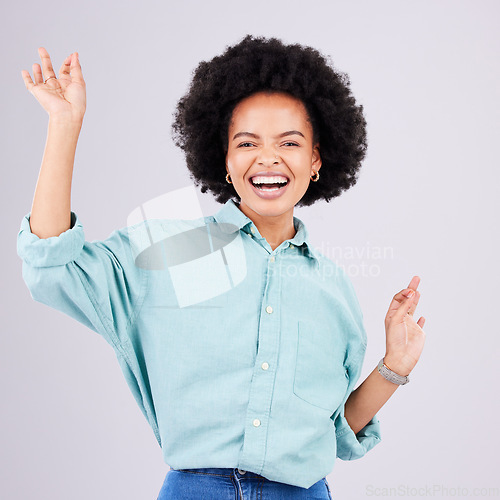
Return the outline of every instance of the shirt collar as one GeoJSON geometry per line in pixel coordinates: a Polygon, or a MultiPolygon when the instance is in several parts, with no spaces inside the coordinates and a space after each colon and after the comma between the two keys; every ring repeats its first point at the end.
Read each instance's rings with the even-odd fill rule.
{"type": "MultiPolygon", "coordinates": [[[[237,204],[230,198],[213,216],[218,224],[222,224],[220,228],[224,233],[233,233],[239,230],[243,230],[248,233],[250,227],[254,222],[241,211],[237,204]]],[[[293,221],[296,232],[293,238],[288,241],[292,244],[300,248],[303,244],[307,250],[307,255],[316,260],[319,264],[319,253],[310,245],[308,231],[302,220],[294,216],[293,221]]]]}

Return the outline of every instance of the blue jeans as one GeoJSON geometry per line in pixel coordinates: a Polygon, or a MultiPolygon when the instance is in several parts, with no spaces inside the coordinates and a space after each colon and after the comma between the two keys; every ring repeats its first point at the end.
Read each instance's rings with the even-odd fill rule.
{"type": "Polygon", "coordinates": [[[167,473],[157,500],[332,500],[328,483],[325,477],[307,489],[283,483],[271,481],[255,473],[235,468],[211,468],[175,469],[171,468],[167,473]]]}

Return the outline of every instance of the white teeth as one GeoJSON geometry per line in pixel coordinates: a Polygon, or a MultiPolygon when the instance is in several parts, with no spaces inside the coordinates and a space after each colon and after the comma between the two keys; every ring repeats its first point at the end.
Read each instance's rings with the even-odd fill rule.
{"type": "Polygon", "coordinates": [[[283,183],[287,183],[288,181],[285,177],[279,176],[271,176],[273,177],[265,176],[256,176],[251,179],[251,181],[255,184],[264,184],[283,183]]]}

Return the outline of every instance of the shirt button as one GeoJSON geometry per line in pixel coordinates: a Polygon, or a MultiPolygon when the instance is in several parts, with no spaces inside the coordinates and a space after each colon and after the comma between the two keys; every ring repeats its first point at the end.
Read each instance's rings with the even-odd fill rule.
{"type": "Polygon", "coordinates": [[[290,244],[289,247],[292,248],[295,246],[292,244],[290,244]]]}
{"type": "Polygon", "coordinates": [[[274,262],[275,260],[275,256],[271,256],[270,258],[270,262],[274,262]]]}
{"type": "Polygon", "coordinates": [[[263,370],[267,370],[269,368],[269,364],[267,362],[263,362],[261,366],[263,370]]]}
{"type": "Polygon", "coordinates": [[[253,424],[256,427],[260,426],[261,423],[259,419],[254,419],[253,424]]]}
{"type": "Polygon", "coordinates": [[[252,225],[251,227],[251,232],[254,233],[255,233],[255,229],[252,225]]]}
{"type": "Polygon", "coordinates": [[[243,475],[247,472],[246,471],[238,468],[238,472],[243,475]]]}
{"type": "Polygon", "coordinates": [[[273,308],[271,306],[267,306],[266,308],[266,312],[270,314],[273,312],[273,308]]]}

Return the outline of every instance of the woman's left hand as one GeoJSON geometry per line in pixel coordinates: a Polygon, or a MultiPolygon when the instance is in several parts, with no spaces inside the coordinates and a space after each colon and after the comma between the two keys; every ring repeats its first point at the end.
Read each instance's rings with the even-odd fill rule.
{"type": "Polygon", "coordinates": [[[420,282],[420,278],[414,275],[407,289],[402,290],[394,296],[385,319],[386,341],[386,354],[383,360],[391,370],[400,375],[405,376],[409,374],[416,364],[420,356],[424,346],[425,340],[425,334],[422,328],[425,322],[425,318],[421,316],[417,322],[413,316],[420,297],[420,292],[416,290],[420,282]],[[411,290],[415,293],[409,299],[407,295],[411,290]]]}

